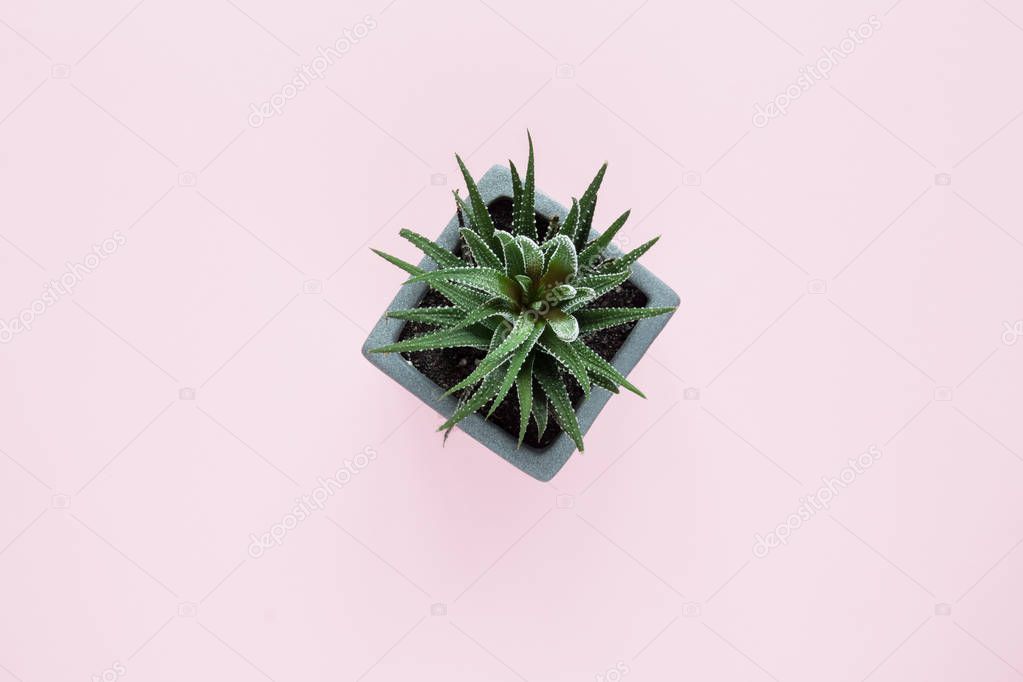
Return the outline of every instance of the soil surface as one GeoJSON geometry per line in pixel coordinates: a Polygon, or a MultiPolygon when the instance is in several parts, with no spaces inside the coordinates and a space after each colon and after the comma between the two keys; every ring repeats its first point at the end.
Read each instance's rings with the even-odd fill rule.
{"type": "MultiPolygon", "coordinates": [[[[404,357],[421,372],[444,389],[450,388],[468,376],[485,355],[485,351],[471,348],[451,348],[447,349],[403,353],[404,357]]],[[[582,337],[582,341],[610,363],[637,323],[632,323],[599,331],[582,337]]],[[[595,301],[588,307],[644,307],[648,301],[647,296],[629,280],[595,301]]],[[[517,439],[520,419],[517,395],[514,388],[489,419],[517,439]]],[[[552,416],[544,433],[538,435],[536,426],[531,419],[523,444],[538,450],[548,447],[562,432],[552,416]]],[[[512,202],[510,198],[502,197],[489,204],[488,208],[497,228],[509,230],[512,220],[512,202]]],[[[432,325],[408,321],[399,335],[400,340],[414,337],[437,328],[432,325]]],[[[415,307],[446,306],[451,304],[442,295],[430,289],[415,307]]],[[[571,376],[562,372],[574,407],[578,407],[583,397],[582,389],[571,376]]],[[[536,214],[540,238],[545,236],[550,223],[545,217],[536,214]]],[[[470,257],[461,240],[454,252],[468,261],[470,257]]],[[[593,390],[605,390],[595,386],[593,390]]]]}

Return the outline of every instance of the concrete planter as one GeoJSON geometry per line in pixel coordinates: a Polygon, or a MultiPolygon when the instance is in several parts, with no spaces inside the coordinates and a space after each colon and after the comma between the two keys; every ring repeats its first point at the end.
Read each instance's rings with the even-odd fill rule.
{"type": "MultiPolygon", "coordinates": [[[[458,424],[459,428],[521,470],[540,481],[548,481],[559,471],[575,450],[573,441],[564,432],[547,448],[539,450],[524,445],[517,449],[517,439],[501,428],[485,420],[478,414],[472,414],[458,424]]],[[[367,359],[446,418],[456,410],[457,400],[451,396],[438,400],[444,390],[420,372],[399,354],[369,354],[369,349],[396,342],[404,325],[404,321],[382,317],[371,332],[362,349],[367,359]]],[[[670,315],[639,320],[611,363],[625,375],[629,374],[667,323],[670,315]]],[[[675,292],[640,264],[634,264],[630,281],[645,293],[650,307],[677,306],[681,300],[675,292]]],[[[479,180],[479,189],[487,205],[499,197],[512,197],[511,173],[506,167],[494,166],[479,180]]],[[[578,406],[577,416],[583,435],[587,432],[613,393],[595,387],[590,397],[578,406]]],[[[414,308],[427,290],[427,284],[418,283],[402,287],[387,310],[414,308]]],[[[536,195],[536,211],[549,218],[559,216],[563,220],[567,213],[566,208],[538,191],[536,195]]],[[[436,241],[447,248],[454,249],[458,243],[459,231],[457,217],[453,217],[436,241]]],[[[425,269],[436,269],[432,262],[425,258],[419,265],[425,269]]],[[[617,257],[622,253],[612,245],[607,251],[617,257]]]]}

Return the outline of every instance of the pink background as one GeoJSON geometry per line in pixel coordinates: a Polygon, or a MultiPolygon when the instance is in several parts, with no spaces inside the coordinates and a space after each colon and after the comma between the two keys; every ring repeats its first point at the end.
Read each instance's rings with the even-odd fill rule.
{"type": "Polygon", "coordinates": [[[807,680],[1018,680],[1023,677],[1023,506],[1023,348],[1012,325],[1023,317],[1023,88],[1023,6],[1016,0],[629,2],[146,0],[0,2],[0,318],[8,322],[33,305],[46,285],[116,232],[126,242],[0,349],[0,680],[618,680],[807,680]],[[664,235],[644,262],[681,294],[684,305],[632,376],[650,398],[613,398],[578,454],[549,485],[531,480],[457,431],[442,449],[437,415],[361,359],[358,348],[403,278],[367,250],[370,245],[414,259],[398,228],[437,234],[451,215],[457,150],[479,177],[490,165],[524,157],[527,126],[537,139],[539,187],[563,201],[580,193],[602,160],[611,162],[596,217],[601,227],[629,206],[634,215],[621,246],[664,235]],[[883,456],[766,558],[753,557],[754,535],[770,533],[831,477],[874,444],[883,456]],[[368,447],[378,455],[319,510],[257,559],[249,554],[250,534],[266,533],[324,478],[368,447]],[[264,102],[348,28],[371,21],[375,28],[259,128],[249,126],[250,105],[264,102]],[[762,128],[751,115],[873,14],[882,27],[762,128]]]}

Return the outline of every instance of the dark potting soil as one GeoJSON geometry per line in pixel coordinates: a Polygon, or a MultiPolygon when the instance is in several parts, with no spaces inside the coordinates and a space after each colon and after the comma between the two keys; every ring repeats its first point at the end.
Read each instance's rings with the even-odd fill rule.
{"type": "MultiPolygon", "coordinates": [[[[466,378],[486,355],[486,351],[470,348],[450,348],[438,350],[421,351],[402,354],[412,365],[442,388],[447,389],[466,378]]],[[[583,342],[610,363],[637,323],[632,323],[599,331],[582,337],[583,342]]],[[[629,280],[620,286],[597,299],[589,307],[644,307],[649,298],[629,280]]],[[[512,390],[489,419],[517,439],[520,415],[516,392],[512,390]]],[[[539,451],[549,446],[562,431],[552,416],[543,434],[537,434],[536,424],[531,419],[523,443],[539,451]]],[[[497,229],[509,230],[512,222],[512,199],[502,196],[487,206],[497,229]]],[[[412,338],[437,328],[433,325],[408,321],[399,335],[400,340],[412,338]]],[[[415,307],[446,306],[450,304],[445,297],[430,288],[415,307]]],[[[582,387],[566,372],[562,372],[574,407],[578,407],[583,397],[582,387]]],[[[545,236],[550,222],[538,213],[536,217],[540,239],[545,236]]],[[[454,252],[463,258],[471,259],[461,239],[454,252]]],[[[479,410],[485,417],[487,411],[479,410]]]]}

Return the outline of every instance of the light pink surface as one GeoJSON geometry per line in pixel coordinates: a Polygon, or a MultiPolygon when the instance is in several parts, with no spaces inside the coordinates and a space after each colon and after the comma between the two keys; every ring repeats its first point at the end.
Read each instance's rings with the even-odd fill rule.
{"type": "Polygon", "coordinates": [[[0,681],[113,680],[619,680],[839,680],[1018,680],[1023,678],[1023,419],[1023,170],[1023,7],[1012,0],[840,2],[586,2],[169,0],[3,3],[0,16],[0,318],[33,317],[32,329],[4,335],[0,354],[0,681]],[[551,484],[536,483],[457,431],[442,449],[435,414],[360,358],[359,346],[403,278],[367,250],[372,245],[415,259],[398,228],[437,234],[450,216],[458,150],[479,177],[490,165],[524,157],[527,126],[537,139],[539,187],[563,201],[579,194],[602,160],[611,162],[596,222],[633,208],[622,246],[664,235],[645,263],[681,293],[684,305],[633,375],[651,398],[613,398],[577,454],[551,484]],[[317,511],[287,532],[282,545],[250,553],[250,535],[267,533],[325,478],[362,452],[374,457],[317,511]],[[781,545],[756,558],[753,546],[872,445],[881,455],[781,545]],[[369,33],[258,128],[249,114],[348,29],[369,33]],[[765,126],[751,117],[858,26],[881,26],[765,126]],[[68,294],[38,302],[45,286],[110,236],[124,241],[68,294]]]}

